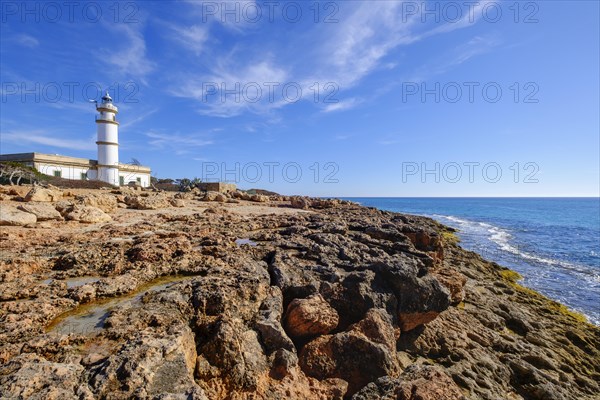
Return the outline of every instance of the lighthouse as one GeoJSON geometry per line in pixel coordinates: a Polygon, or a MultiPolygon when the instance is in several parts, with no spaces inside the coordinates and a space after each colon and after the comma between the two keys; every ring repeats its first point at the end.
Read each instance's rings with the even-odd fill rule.
{"type": "Polygon", "coordinates": [[[96,116],[97,132],[97,142],[96,140],[98,154],[97,163],[97,179],[104,182],[117,186],[120,184],[119,174],[118,133],[118,128],[119,124],[116,118],[119,109],[113,104],[112,99],[107,91],[105,95],[101,98],[101,102],[97,103],[96,108],[98,112],[96,116]]]}

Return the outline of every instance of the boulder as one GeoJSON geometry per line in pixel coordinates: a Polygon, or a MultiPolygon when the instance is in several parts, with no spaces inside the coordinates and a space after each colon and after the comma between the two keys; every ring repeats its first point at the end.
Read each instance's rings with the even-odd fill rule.
{"type": "Polygon", "coordinates": [[[196,364],[196,348],[193,331],[186,325],[175,323],[168,332],[156,332],[147,329],[136,335],[134,339],[124,344],[95,370],[90,380],[90,384],[102,398],[181,398],[206,399],[202,391],[194,382],[193,374],[196,364]]]}
{"type": "Polygon", "coordinates": [[[320,294],[317,294],[305,299],[295,299],[288,305],[285,318],[285,323],[286,331],[294,338],[299,338],[325,334],[330,332],[338,326],[339,318],[337,311],[330,306],[320,294]]]}
{"type": "Polygon", "coordinates": [[[456,384],[442,369],[433,366],[413,364],[406,369],[399,378],[393,378],[388,376],[380,378],[376,381],[367,385],[352,397],[352,400],[376,400],[384,398],[386,399],[409,400],[459,400],[465,398],[461,390],[456,384]]]}
{"type": "Polygon", "coordinates": [[[67,221],[68,220],[78,221],[82,223],[99,223],[108,222],[112,220],[110,216],[98,208],[90,206],[83,206],[77,205],[72,208],[66,216],[67,221]]]}
{"type": "Polygon", "coordinates": [[[352,395],[370,382],[382,376],[395,374],[399,369],[396,356],[394,330],[390,316],[384,309],[373,309],[368,312],[363,320],[349,327],[348,331],[330,335],[321,336],[304,346],[300,354],[299,361],[301,368],[307,375],[320,380],[328,378],[339,378],[348,382],[348,390],[347,395],[352,395]]]}
{"type": "Polygon", "coordinates": [[[32,201],[45,202],[53,202],[61,200],[63,196],[61,191],[57,190],[38,187],[34,187],[24,196],[24,201],[28,202],[32,201]]]}
{"type": "Polygon", "coordinates": [[[340,202],[338,199],[313,199],[311,203],[311,207],[315,208],[320,209],[334,208],[339,206],[340,202]]]}
{"type": "Polygon", "coordinates": [[[310,207],[311,203],[309,199],[304,197],[303,197],[293,196],[295,197],[291,197],[290,201],[291,205],[292,208],[303,209],[307,209],[310,207]]]}
{"type": "Polygon", "coordinates": [[[109,194],[85,194],[87,195],[77,196],[76,201],[83,205],[95,207],[101,210],[106,213],[110,213],[115,211],[117,207],[118,202],[116,196],[109,194]]]}
{"type": "Polygon", "coordinates": [[[218,368],[223,378],[235,389],[247,391],[256,391],[260,382],[261,377],[268,368],[267,358],[263,352],[257,333],[244,325],[243,321],[237,318],[218,320],[211,336],[205,340],[199,349],[210,365],[218,368]]]}
{"type": "Polygon", "coordinates": [[[146,196],[137,196],[131,195],[125,197],[124,201],[130,208],[144,210],[152,210],[164,208],[169,207],[170,203],[166,197],[162,195],[146,196]]]}
{"type": "Polygon", "coordinates": [[[180,198],[173,198],[169,200],[170,205],[174,207],[181,208],[186,206],[184,205],[186,205],[184,200],[180,198]]]}
{"type": "Polygon", "coordinates": [[[208,191],[202,195],[200,199],[202,201],[207,201],[226,202],[227,198],[223,193],[211,191],[208,191]]]}
{"type": "Polygon", "coordinates": [[[49,204],[43,204],[27,203],[19,206],[18,205],[18,209],[25,212],[33,214],[36,216],[38,221],[55,220],[64,220],[60,213],[56,208],[49,204]]]}
{"type": "Polygon", "coordinates": [[[37,355],[26,353],[16,357],[0,368],[0,391],[2,398],[11,399],[20,399],[29,398],[54,400],[65,399],[94,399],[93,394],[82,381],[84,369],[81,365],[68,363],[51,362],[37,355]]]}
{"type": "Polygon", "coordinates": [[[253,202],[258,202],[262,203],[267,202],[269,201],[269,197],[264,195],[254,194],[250,196],[249,200],[253,202]]]}
{"type": "Polygon", "coordinates": [[[177,192],[174,196],[175,199],[190,200],[192,200],[194,197],[195,192],[177,192]]]}
{"type": "Polygon", "coordinates": [[[37,216],[31,213],[22,211],[10,206],[4,204],[0,206],[0,225],[13,226],[23,226],[37,223],[37,216]]]}
{"type": "Polygon", "coordinates": [[[464,287],[466,283],[466,277],[456,270],[451,268],[442,268],[444,269],[437,270],[432,273],[442,285],[446,287],[449,290],[451,298],[451,304],[456,305],[463,301],[465,297],[465,292],[464,287]]]}
{"type": "Polygon", "coordinates": [[[64,200],[60,200],[62,201],[59,201],[54,204],[55,208],[63,217],[71,211],[74,205],[74,203],[70,201],[64,200]]]}
{"type": "Polygon", "coordinates": [[[385,279],[394,292],[398,301],[398,314],[399,324],[402,331],[409,331],[414,329],[435,319],[439,314],[450,306],[451,302],[451,296],[449,290],[430,274],[420,277],[418,271],[424,267],[418,263],[411,266],[399,264],[393,264],[379,264],[375,266],[375,270],[382,274],[385,279]]]}

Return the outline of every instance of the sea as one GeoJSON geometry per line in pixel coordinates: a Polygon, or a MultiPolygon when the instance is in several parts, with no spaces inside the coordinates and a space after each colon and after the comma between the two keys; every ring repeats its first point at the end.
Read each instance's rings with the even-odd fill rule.
{"type": "Polygon", "coordinates": [[[345,198],[364,205],[384,210],[430,217],[457,230],[463,248],[479,253],[483,257],[520,273],[524,279],[518,283],[535,290],[585,315],[592,324],[600,325],[600,198],[345,198]]]}

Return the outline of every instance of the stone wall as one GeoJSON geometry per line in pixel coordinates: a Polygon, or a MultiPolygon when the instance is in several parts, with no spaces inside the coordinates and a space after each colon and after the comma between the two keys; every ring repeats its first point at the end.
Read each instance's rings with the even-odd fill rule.
{"type": "Polygon", "coordinates": [[[202,183],[198,186],[201,190],[218,192],[222,193],[226,193],[235,192],[236,190],[236,186],[235,184],[219,182],[205,182],[207,183],[202,183]]]}

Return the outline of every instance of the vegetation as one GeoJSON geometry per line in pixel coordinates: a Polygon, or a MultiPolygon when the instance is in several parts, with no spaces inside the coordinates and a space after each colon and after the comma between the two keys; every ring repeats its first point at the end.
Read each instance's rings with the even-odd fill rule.
{"type": "Polygon", "coordinates": [[[447,231],[449,230],[445,230],[441,232],[442,238],[444,243],[452,244],[456,245],[460,242],[460,238],[457,236],[455,232],[447,231]]]}
{"type": "MultiPolygon", "coordinates": [[[[535,298],[543,297],[542,295],[536,291],[516,283],[524,277],[517,272],[507,269],[505,269],[500,271],[501,276],[517,291],[530,297],[535,298]]],[[[586,317],[582,314],[571,310],[564,305],[554,301],[552,301],[549,307],[550,310],[573,318],[579,322],[588,322],[586,317]]]]}
{"type": "Polygon", "coordinates": [[[22,183],[26,183],[33,184],[45,180],[46,176],[38,172],[36,169],[17,162],[2,162],[0,165],[0,183],[14,185],[19,185],[22,183]]]}
{"type": "Polygon", "coordinates": [[[187,192],[199,187],[202,182],[199,178],[190,179],[188,178],[172,179],[168,178],[160,179],[152,176],[151,181],[152,186],[158,189],[168,191],[174,191],[187,192]]]}
{"type": "Polygon", "coordinates": [[[187,192],[190,191],[195,188],[199,187],[202,182],[199,178],[195,177],[194,179],[183,178],[175,181],[179,188],[179,191],[183,192],[187,192]]]}
{"type": "Polygon", "coordinates": [[[501,276],[506,280],[513,284],[522,279],[523,279],[522,275],[521,275],[517,272],[507,269],[500,271],[501,276]]]}

